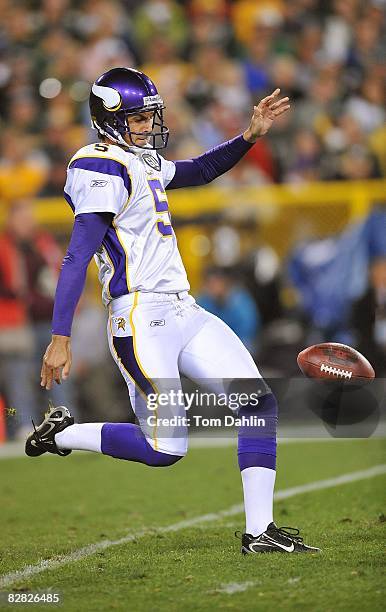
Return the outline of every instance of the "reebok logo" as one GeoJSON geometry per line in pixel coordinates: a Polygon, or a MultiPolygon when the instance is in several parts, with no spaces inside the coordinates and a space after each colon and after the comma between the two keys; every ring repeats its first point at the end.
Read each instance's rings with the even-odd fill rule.
{"type": "Polygon", "coordinates": [[[150,326],[152,327],[161,326],[165,326],[165,320],[154,320],[150,322],[150,326]]]}
{"type": "Polygon", "coordinates": [[[92,180],[90,184],[90,187],[105,187],[108,183],[110,181],[106,180],[92,180]]]}

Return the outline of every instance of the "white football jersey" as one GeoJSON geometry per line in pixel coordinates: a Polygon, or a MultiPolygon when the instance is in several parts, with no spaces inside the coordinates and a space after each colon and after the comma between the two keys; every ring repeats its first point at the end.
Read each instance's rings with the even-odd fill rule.
{"type": "Polygon", "coordinates": [[[114,214],[114,218],[100,249],[94,257],[99,269],[99,278],[102,285],[102,298],[105,306],[114,298],[134,291],[171,293],[189,290],[189,285],[172,226],[165,189],[175,174],[175,163],[163,159],[155,150],[132,147],[127,151],[114,144],[97,143],[83,147],[74,155],[69,164],[64,194],[75,214],[97,212],[110,212],[114,214]]]}

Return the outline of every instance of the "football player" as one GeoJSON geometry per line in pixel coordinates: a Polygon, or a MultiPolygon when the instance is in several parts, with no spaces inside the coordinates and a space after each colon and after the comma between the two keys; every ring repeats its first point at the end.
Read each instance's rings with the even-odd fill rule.
{"type": "Polygon", "coordinates": [[[242,537],[242,553],[281,552],[313,552],[319,550],[304,544],[298,533],[278,528],[273,521],[273,494],[275,481],[277,406],[275,397],[263,380],[251,356],[240,340],[226,324],[200,307],[189,293],[190,288],[169,214],[166,190],[204,185],[232,168],[269,129],[274,121],[290,108],[288,97],[280,98],[279,88],[254,107],[250,124],[243,134],[193,159],[167,162],[157,151],[167,146],[169,131],[163,120],[164,103],[151,79],[136,69],[114,68],[99,77],[92,86],[90,97],[91,124],[98,132],[99,142],[85,146],[76,153],[69,163],[64,195],[75,216],[71,239],[58,282],[53,317],[52,340],[45,353],[41,371],[41,385],[47,389],[69,376],[71,367],[71,327],[75,309],[83,289],[88,265],[93,255],[98,266],[103,301],[108,310],[107,332],[111,354],[125,380],[139,425],[128,423],[76,423],[66,407],[53,408],[26,441],[26,455],[35,456],[48,452],[64,456],[75,450],[88,450],[156,467],[171,466],[187,453],[187,427],[184,423],[185,405],[179,394],[181,373],[195,381],[218,381],[226,391],[242,389],[246,380],[251,396],[259,398],[239,408],[237,416],[253,423],[256,416],[266,425],[263,434],[255,427],[241,426],[238,436],[238,457],[244,493],[246,530],[242,537]],[[157,417],[164,413],[159,402],[149,419],[149,398],[160,397],[159,392],[173,392],[180,401],[168,403],[167,416],[181,417],[177,426],[163,428],[157,417]]]}

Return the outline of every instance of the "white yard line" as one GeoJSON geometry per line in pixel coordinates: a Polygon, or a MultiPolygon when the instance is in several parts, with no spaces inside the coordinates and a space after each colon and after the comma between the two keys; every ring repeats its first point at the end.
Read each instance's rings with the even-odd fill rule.
{"type": "MultiPolygon", "coordinates": [[[[215,521],[227,517],[243,513],[243,504],[238,504],[219,512],[202,515],[163,527],[152,529],[144,529],[116,540],[106,540],[86,546],[66,555],[61,556],[56,559],[44,560],[34,565],[29,565],[19,570],[0,576],[0,590],[8,587],[15,583],[29,578],[46,570],[52,570],[67,564],[81,560],[101,550],[135,541],[149,534],[174,532],[200,524],[215,521]]],[[[323,480],[308,483],[294,487],[277,491],[275,495],[275,500],[281,500],[312,491],[320,490],[374,477],[386,473],[386,464],[380,464],[366,470],[354,472],[323,480]]]]}
{"type": "Polygon", "coordinates": [[[245,591],[259,583],[256,581],[247,581],[242,583],[233,583],[223,584],[219,587],[210,592],[213,593],[222,593],[230,595],[241,592],[245,591]]]}
{"type": "MultiPolygon", "coordinates": [[[[231,595],[236,593],[243,592],[251,588],[260,584],[260,581],[246,581],[241,583],[232,583],[222,584],[217,588],[208,592],[211,594],[216,593],[231,595]]],[[[296,584],[300,581],[300,577],[296,577],[294,578],[290,578],[287,580],[287,584],[290,585],[296,584]]]]}

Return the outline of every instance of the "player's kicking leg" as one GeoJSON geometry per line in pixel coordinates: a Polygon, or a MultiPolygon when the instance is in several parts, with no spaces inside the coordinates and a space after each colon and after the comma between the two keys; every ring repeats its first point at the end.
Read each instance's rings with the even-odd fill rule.
{"type": "Polygon", "coordinates": [[[139,426],[129,423],[92,423],[74,424],[74,419],[66,407],[51,407],[46,414],[41,424],[34,429],[26,440],[25,451],[28,456],[34,457],[39,456],[47,452],[67,457],[73,450],[81,450],[99,452],[113,457],[141,463],[154,467],[164,467],[172,465],[182,458],[182,456],[157,451],[152,448],[139,426]]]}
{"type": "MultiPolygon", "coordinates": [[[[238,417],[243,417],[249,425],[240,428],[238,434],[238,458],[243,488],[246,523],[245,532],[242,536],[242,554],[249,554],[271,552],[289,553],[318,552],[319,549],[305,545],[297,529],[285,528],[278,528],[273,521],[273,500],[276,471],[276,447],[277,407],[276,398],[264,382],[251,356],[240,340],[224,322],[201,309],[201,314],[206,320],[203,325],[202,317],[198,322],[197,332],[192,334],[191,340],[185,346],[180,358],[180,371],[193,380],[205,382],[222,380],[226,384],[232,381],[228,391],[249,391],[249,398],[255,390],[259,398],[257,405],[251,402],[238,410],[238,417]],[[266,424],[263,432],[253,425],[259,418],[266,424]]],[[[193,320],[190,327],[194,328],[193,320]]]]}
{"type": "MultiPolygon", "coordinates": [[[[140,424],[124,423],[90,423],[74,424],[74,420],[67,409],[63,407],[49,410],[43,421],[28,438],[26,444],[26,455],[37,456],[45,452],[67,455],[73,450],[81,450],[97,452],[116,458],[137,462],[154,467],[164,467],[173,465],[185,455],[187,450],[187,427],[181,426],[160,429],[152,424],[148,424],[149,415],[153,416],[154,412],[149,412],[148,401],[150,394],[157,395],[154,380],[160,379],[168,386],[161,391],[170,391],[172,387],[180,387],[179,375],[177,365],[180,343],[179,336],[174,333],[174,326],[163,327],[156,339],[152,333],[151,319],[167,319],[171,315],[175,316],[173,301],[166,296],[165,302],[147,303],[148,296],[144,296],[145,303],[140,303],[135,311],[132,305],[117,312],[112,311],[109,318],[108,331],[109,344],[112,355],[128,387],[132,406],[140,424]],[[131,325],[119,326],[117,321],[130,321],[131,325]],[[133,334],[136,330],[138,334],[135,340],[133,334]],[[138,323],[136,314],[139,310],[138,323]]],[[[185,415],[184,404],[178,403],[171,406],[169,416],[181,417],[185,415]]]]}

